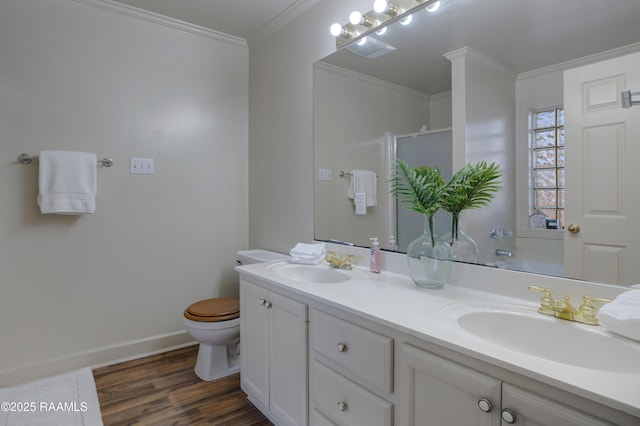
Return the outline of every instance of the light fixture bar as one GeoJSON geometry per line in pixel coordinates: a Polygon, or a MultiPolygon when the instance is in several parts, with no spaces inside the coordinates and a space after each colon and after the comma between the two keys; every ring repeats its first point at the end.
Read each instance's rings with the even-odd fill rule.
{"type": "Polygon", "coordinates": [[[364,14],[358,11],[353,11],[349,17],[349,23],[342,25],[335,23],[331,26],[330,31],[333,36],[336,37],[336,47],[339,48],[365,37],[370,34],[375,33],[379,35],[383,34],[388,24],[398,20],[402,20],[406,26],[411,20],[410,15],[420,9],[424,9],[432,13],[436,11],[440,6],[441,2],[446,0],[393,0],[396,4],[386,0],[375,0],[373,7],[375,9],[364,14]]]}

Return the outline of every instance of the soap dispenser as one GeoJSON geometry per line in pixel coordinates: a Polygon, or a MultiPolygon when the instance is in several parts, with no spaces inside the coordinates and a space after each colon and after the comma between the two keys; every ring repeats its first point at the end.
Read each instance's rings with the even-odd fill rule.
{"type": "Polygon", "coordinates": [[[379,273],[381,269],[380,264],[380,246],[377,238],[369,238],[372,242],[371,246],[370,259],[370,271],[375,273],[379,273]]]}
{"type": "Polygon", "coordinates": [[[390,236],[387,245],[387,249],[391,251],[398,251],[398,246],[394,235],[390,236]]]}

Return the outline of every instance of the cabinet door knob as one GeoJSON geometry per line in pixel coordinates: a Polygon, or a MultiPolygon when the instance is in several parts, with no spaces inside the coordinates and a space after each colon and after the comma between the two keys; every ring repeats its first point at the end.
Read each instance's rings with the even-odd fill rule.
{"type": "Polygon", "coordinates": [[[341,401],[337,403],[337,408],[338,406],[339,411],[346,411],[348,407],[348,405],[344,402],[341,401]]]}
{"type": "Polygon", "coordinates": [[[338,342],[337,347],[338,352],[346,352],[348,348],[346,344],[344,343],[339,343],[338,342]]]}
{"type": "Polygon", "coordinates": [[[491,412],[493,407],[491,401],[485,398],[480,398],[482,399],[479,399],[477,404],[481,411],[487,413],[491,412]]]}
{"type": "Polygon", "coordinates": [[[261,305],[259,306],[264,306],[266,304],[266,300],[264,299],[260,299],[259,304],[261,305]]]}
{"type": "Polygon", "coordinates": [[[501,416],[504,422],[508,424],[515,424],[516,422],[516,415],[514,411],[510,409],[506,408],[508,409],[503,409],[501,413],[501,416]]]}
{"type": "Polygon", "coordinates": [[[267,301],[266,301],[264,305],[266,309],[267,308],[271,308],[272,304],[271,302],[267,301]]]}

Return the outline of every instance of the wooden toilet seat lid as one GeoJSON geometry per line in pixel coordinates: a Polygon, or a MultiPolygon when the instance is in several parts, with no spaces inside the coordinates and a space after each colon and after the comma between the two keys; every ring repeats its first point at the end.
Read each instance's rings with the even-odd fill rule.
{"type": "Polygon", "coordinates": [[[232,298],[213,298],[199,301],[192,304],[184,311],[184,316],[190,320],[208,322],[226,321],[238,318],[240,314],[239,311],[239,300],[232,298]]]}

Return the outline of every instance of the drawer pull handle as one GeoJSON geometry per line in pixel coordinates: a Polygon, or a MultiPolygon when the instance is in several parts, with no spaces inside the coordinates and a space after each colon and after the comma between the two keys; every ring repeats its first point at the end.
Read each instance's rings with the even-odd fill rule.
{"type": "Polygon", "coordinates": [[[507,408],[502,410],[501,415],[504,422],[508,424],[515,424],[516,422],[516,416],[515,412],[510,409],[507,408]]]}
{"type": "Polygon", "coordinates": [[[486,413],[488,413],[492,411],[492,405],[491,401],[485,398],[482,398],[478,400],[478,406],[480,410],[486,413]]]}
{"type": "Polygon", "coordinates": [[[346,352],[348,348],[346,344],[344,343],[339,343],[338,342],[337,347],[338,352],[346,352]]]}
{"type": "Polygon", "coordinates": [[[346,411],[348,409],[348,405],[344,402],[341,401],[337,403],[337,404],[339,411],[346,411]]]}

